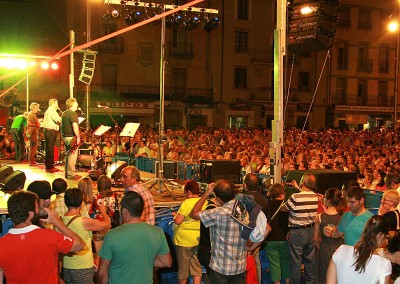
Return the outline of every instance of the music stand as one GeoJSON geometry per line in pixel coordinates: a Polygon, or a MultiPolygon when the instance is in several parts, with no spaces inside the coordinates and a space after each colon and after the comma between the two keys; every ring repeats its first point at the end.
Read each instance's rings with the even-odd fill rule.
{"type": "MultiPolygon", "coordinates": [[[[98,137],[99,137],[100,143],[100,157],[99,161],[103,162],[100,164],[103,166],[104,166],[103,149],[103,142],[102,137],[107,131],[111,129],[111,127],[109,126],[100,125],[94,132],[93,134],[98,137]]],[[[95,147],[93,150],[93,155],[95,161],[95,147]]],[[[97,161],[96,164],[97,166],[97,161]]],[[[104,168],[103,169],[104,171],[104,168]]]]}
{"type": "Polygon", "coordinates": [[[119,136],[122,137],[130,137],[132,138],[135,134],[140,125],[140,123],[126,123],[126,124],[119,136]]]}
{"type": "Polygon", "coordinates": [[[97,136],[101,136],[105,133],[110,129],[112,128],[109,126],[100,125],[94,132],[93,134],[97,136]]]}

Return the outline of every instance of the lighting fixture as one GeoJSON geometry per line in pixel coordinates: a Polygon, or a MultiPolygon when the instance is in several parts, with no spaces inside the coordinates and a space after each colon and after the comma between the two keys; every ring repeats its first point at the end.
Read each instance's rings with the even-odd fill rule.
{"type": "Polygon", "coordinates": [[[211,32],[212,30],[217,28],[220,22],[220,20],[218,16],[216,15],[214,16],[205,16],[204,21],[203,29],[207,32],[211,32]]]}

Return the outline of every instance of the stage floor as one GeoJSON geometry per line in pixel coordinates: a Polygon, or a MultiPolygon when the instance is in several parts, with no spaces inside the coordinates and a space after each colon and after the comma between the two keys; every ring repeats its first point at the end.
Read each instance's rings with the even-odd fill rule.
{"type": "MultiPolygon", "coordinates": [[[[144,184],[144,185],[152,195],[156,206],[165,206],[167,207],[181,204],[185,199],[183,188],[184,181],[177,180],[171,181],[174,186],[170,188],[172,192],[169,192],[164,185],[161,194],[158,189],[158,182],[153,182],[156,174],[140,171],[142,179],[150,181],[144,184]],[[153,183],[154,186],[150,188],[153,183]]],[[[57,178],[64,178],[65,174],[64,165],[56,165],[56,168],[61,171],[54,173],[46,173],[44,164],[39,164],[36,166],[30,166],[29,163],[20,163],[10,160],[1,160],[0,163],[1,166],[7,165],[12,166],[14,171],[18,170],[24,172],[26,176],[24,191],[32,181],[39,180],[45,180],[51,183],[57,178]]],[[[7,207],[7,200],[9,195],[7,195],[0,197],[0,214],[4,214],[7,207]]],[[[78,179],[66,179],[69,187],[77,187],[78,179]]],[[[79,169],[78,175],[82,177],[88,176],[89,174],[88,170],[84,169],[79,169]]],[[[113,191],[123,191],[124,189],[120,187],[112,187],[113,191]]],[[[95,192],[97,192],[97,181],[93,181],[93,187],[95,192]]],[[[54,199],[55,195],[51,197],[54,199]]]]}

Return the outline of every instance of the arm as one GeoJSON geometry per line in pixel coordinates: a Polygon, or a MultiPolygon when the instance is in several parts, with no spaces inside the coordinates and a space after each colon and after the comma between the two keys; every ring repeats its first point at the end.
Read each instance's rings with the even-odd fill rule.
{"type": "Polygon", "coordinates": [[[211,183],[208,187],[207,191],[203,194],[199,201],[196,203],[191,212],[189,215],[192,219],[199,220],[200,220],[200,216],[199,212],[200,212],[205,202],[211,194],[213,192],[215,185],[214,183],[211,183]]]}
{"type": "Polygon", "coordinates": [[[80,136],[78,123],[74,122],[72,125],[74,133],[77,138],[77,144],[80,144],[80,136]]]}
{"type": "Polygon", "coordinates": [[[337,275],[336,266],[332,259],[331,258],[328,268],[326,280],[326,284],[336,284],[337,282],[337,275]]]}
{"type": "Polygon", "coordinates": [[[157,255],[154,261],[154,267],[157,268],[170,267],[172,264],[172,258],[170,253],[166,253],[168,254],[161,255],[157,255]]]}
{"type": "Polygon", "coordinates": [[[106,259],[100,258],[98,272],[98,284],[108,284],[108,272],[109,266],[111,261],[106,259]]]}
{"type": "Polygon", "coordinates": [[[84,247],[84,243],[82,239],[74,232],[67,227],[60,219],[57,214],[47,208],[43,207],[47,212],[48,214],[48,218],[46,219],[40,219],[44,222],[46,222],[52,224],[58,229],[60,233],[67,237],[72,239],[73,241],[73,245],[70,251],[70,252],[74,252],[81,251],[84,247]]]}
{"type": "Polygon", "coordinates": [[[86,230],[91,231],[103,231],[108,229],[111,228],[111,220],[107,213],[106,208],[104,205],[98,205],[99,210],[104,219],[103,221],[97,220],[90,218],[83,218],[83,225],[86,230]]]}
{"type": "Polygon", "coordinates": [[[320,245],[320,226],[321,214],[318,214],[316,217],[314,227],[314,240],[317,248],[319,249],[320,245]]]}
{"type": "Polygon", "coordinates": [[[179,213],[173,212],[174,215],[175,213],[174,219],[173,219],[175,224],[178,225],[182,224],[183,220],[184,222],[184,217],[183,215],[179,213]]]}
{"type": "Polygon", "coordinates": [[[325,226],[323,230],[324,235],[328,237],[335,238],[340,238],[344,236],[344,233],[338,231],[338,228],[336,226],[332,229],[327,226],[325,226]]]}
{"type": "Polygon", "coordinates": [[[268,223],[265,231],[263,240],[259,242],[254,242],[254,243],[250,241],[251,242],[248,247],[248,251],[251,252],[252,252],[263,243],[263,242],[269,233],[270,232],[272,231],[272,228],[268,223]]]}
{"type": "Polygon", "coordinates": [[[391,275],[389,275],[385,277],[384,284],[390,284],[391,282],[391,275]]]}

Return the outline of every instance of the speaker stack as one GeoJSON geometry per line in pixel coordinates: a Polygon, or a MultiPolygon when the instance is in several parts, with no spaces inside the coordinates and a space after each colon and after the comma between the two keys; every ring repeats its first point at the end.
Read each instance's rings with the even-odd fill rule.
{"type": "Polygon", "coordinates": [[[200,160],[200,181],[204,183],[211,183],[222,179],[227,180],[235,184],[239,184],[241,181],[241,177],[240,173],[241,169],[240,160],[200,160]]]}
{"type": "Polygon", "coordinates": [[[26,180],[26,176],[24,172],[18,170],[16,171],[15,172],[11,166],[6,166],[6,165],[0,167],[0,183],[4,185],[4,190],[9,191],[23,190],[26,180]]]}

